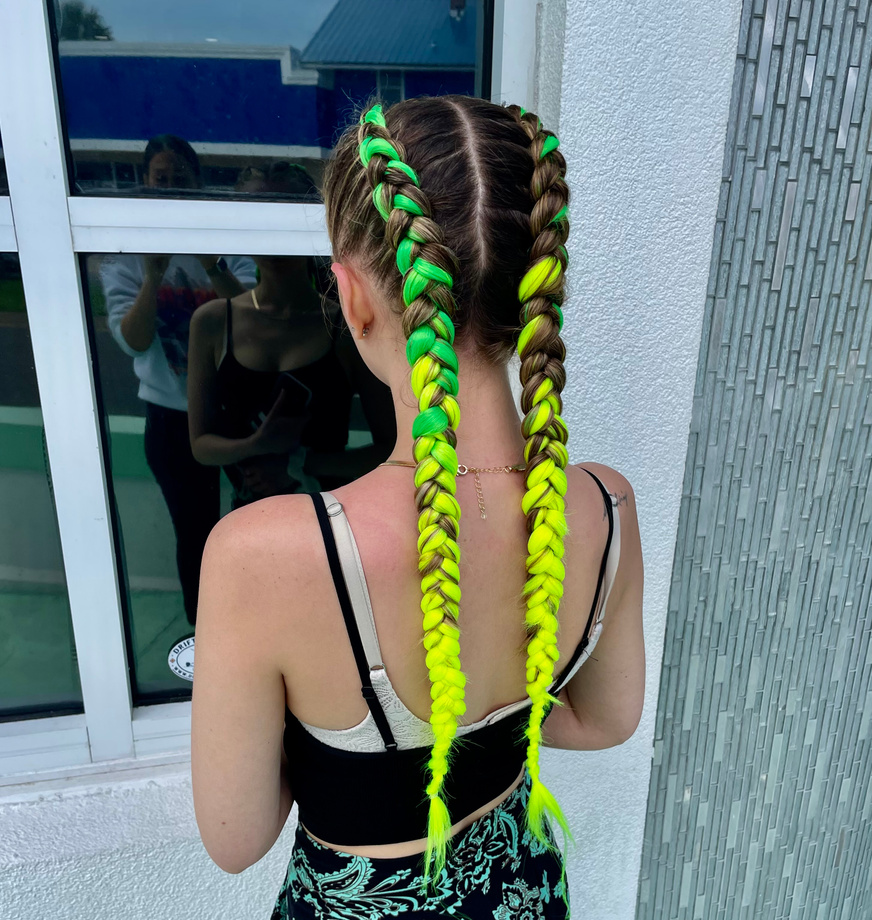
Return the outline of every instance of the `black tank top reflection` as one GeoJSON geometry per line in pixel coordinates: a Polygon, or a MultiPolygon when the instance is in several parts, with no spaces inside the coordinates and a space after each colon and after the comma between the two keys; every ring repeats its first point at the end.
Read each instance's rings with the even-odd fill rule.
{"type": "MultiPolygon", "coordinates": [[[[321,357],[305,366],[288,370],[313,393],[308,413],[310,417],[302,432],[301,441],[303,446],[312,451],[342,451],[348,443],[352,387],[336,352],[338,333],[331,332],[330,349],[321,357]]],[[[259,371],[244,366],[237,361],[233,352],[232,320],[233,312],[228,298],[226,315],[227,347],[216,374],[217,399],[221,410],[216,432],[228,438],[248,437],[260,423],[259,413],[267,414],[274,401],[274,388],[281,371],[259,371]]],[[[224,467],[232,483],[239,489],[242,475],[235,466],[224,467]]],[[[321,488],[333,488],[340,483],[330,485],[321,482],[321,488]]]]}

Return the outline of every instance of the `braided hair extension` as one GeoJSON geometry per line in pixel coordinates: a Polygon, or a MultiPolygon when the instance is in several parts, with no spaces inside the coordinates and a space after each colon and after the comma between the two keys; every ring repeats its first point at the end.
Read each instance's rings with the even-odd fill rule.
{"type": "Polygon", "coordinates": [[[459,609],[455,432],[458,420],[455,337],[485,362],[502,365],[516,349],[521,357],[522,405],[527,473],[523,506],[528,536],[524,593],[528,693],[532,703],[526,734],[526,767],[531,782],[528,827],[549,848],[555,845],[544,824],[550,814],[571,838],[558,804],[540,780],[539,762],[543,722],[555,701],[549,692],[557,659],[557,617],[564,577],[566,426],[561,418],[565,352],[560,336],[568,227],[565,164],[556,136],[544,130],[535,115],[470,97],[449,96],[411,99],[392,106],[385,116],[377,105],[366,111],[359,125],[346,131],[333,152],[324,182],[327,221],[336,259],[353,258],[402,314],[413,388],[421,412],[414,425],[420,563],[422,578],[425,644],[432,691],[435,743],[431,754],[427,792],[430,802],[426,871],[442,867],[451,820],[440,794],[463,705],[464,678],[459,663],[457,617],[459,609]],[[420,190],[419,175],[426,176],[427,195],[420,190]]]}
{"type": "Polygon", "coordinates": [[[416,501],[419,517],[419,571],[421,575],[424,645],[431,686],[431,724],[435,738],[428,765],[430,779],[425,791],[430,801],[424,883],[428,883],[432,865],[436,878],[442,873],[451,819],[441,793],[449,767],[448,758],[461,716],[465,713],[464,690],[466,679],[460,665],[458,615],[460,601],[458,527],[461,510],[455,496],[458,465],[455,431],[459,423],[457,361],[455,350],[453,279],[458,267],[454,254],[444,245],[442,231],[432,218],[428,198],[421,190],[416,172],[406,163],[404,147],[388,133],[380,104],[362,114],[358,134],[360,159],[372,190],[372,201],[386,224],[385,237],[395,254],[402,278],[403,322],[413,392],[418,401],[419,414],[413,423],[416,501]]]}
{"type": "Polygon", "coordinates": [[[558,611],[564,584],[564,538],[567,532],[565,509],[567,450],[567,428],[561,416],[565,350],[560,334],[563,322],[562,305],[567,255],[565,244],[569,228],[567,214],[569,191],[565,179],[566,165],[554,134],[544,129],[537,116],[513,105],[509,109],[530,139],[530,150],[535,166],[530,186],[534,202],[529,226],[533,241],[529,265],[519,285],[522,327],[517,346],[521,362],[523,433],[525,438],[526,490],[522,503],[528,533],[527,580],[524,590],[528,638],[526,680],[532,707],[526,735],[528,740],[526,766],[532,782],[527,817],[529,830],[543,843],[548,842],[543,829],[545,813],[552,815],[568,838],[572,838],[565,818],[555,798],[540,779],[539,758],[543,721],[555,699],[549,692],[559,654],[557,645],[558,611]]]}

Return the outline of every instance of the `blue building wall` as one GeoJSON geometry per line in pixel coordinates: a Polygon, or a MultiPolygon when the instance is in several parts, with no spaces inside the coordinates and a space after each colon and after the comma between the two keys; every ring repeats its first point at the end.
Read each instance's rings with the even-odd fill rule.
{"type": "Polygon", "coordinates": [[[424,71],[418,72],[408,71],[405,76],[406,98],[428,95],[473,95],[475,90],[475,71],[424,71]]]}
{"type": "MultiPolygon", "coordinates": [[[[71,139],[141,140],[162,133],[175,133],[192,142],[330,147],[361,104],[376,92],[378,74],[373,70],[335,70],[333,89],[311,85],[282,84],[280,61],[135,56],[88,56],[61,56],[60,68],[67,125],[71,139]]],[[[474,92],[475,71],[406,71],[406,96],[474,92]]]]}
{"type": "Polygon", "coordinates": [[[310,85],[283,85],[279,61],[191,58],[106,56],[61,57],[60,66],[69,137],[140,140],[160,133],[175,133],[193,142],[265,144],[327,145],[324,129],[330,117],[330,90],[310,85]]]}

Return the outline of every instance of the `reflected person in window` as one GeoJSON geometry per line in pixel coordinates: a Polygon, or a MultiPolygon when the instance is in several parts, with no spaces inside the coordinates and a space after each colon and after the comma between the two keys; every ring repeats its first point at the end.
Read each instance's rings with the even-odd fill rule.
{"type": "MultiPolygon", "coordinates": [[[[253,263],[248,258],[184,255],[122,255],[105,258],[100,272],[106,299],[109,330],[120,348],[133,359],[133,370],[139,380],[139,396],[145,407],[144,454],[166,502],[176,537],[176,559],[187,619],[195,623],[200,562],[207,535],[220,516],[218,470],[198,464],[191,453],[188,435],[186,386],[189,330],[192,313],[203,303],[218,296],[234,296],[255,283],[253,263]]],[[[173,135],[161,135],[150,140],[144,154],[145,185],[152,189],[195,188],[200,185],[200,166],[196,154],[186,141],[173,135]]]]}
{"type": "MultiPolygon", "coordinates": [[[[233,486],[232,508],[272,495],[316,491],[344,484],[376,466],[389,453],[395,433],[389,390],[366,369],[342,324],[338,304],[323,299],[318,289],[316,264],[312,258],[254,256],[260,277],[256,288],[237,297],[215,300],[198,310],[191,327],[191,356],[188,386],[191,445],[195,457],[203,464],[221,464],[233,486]],[[352,396],[358,392],[373,436],[372,445],[348,451],[352,396]],[[280,393],[277,386],[291,383],[280,393]]],[[[253,195],[316,197],[315,185],[302,168],[283,161],[244,170],[236,190],[253,195]]]]}
{"type": "Polygon", "coordinates": [[[390,462],[327,496],[279,496],[239,510],[219,521],[204,551],[192,713],[192,787],[200,834],[210,855],[225,871],[240,872],[261,858],[276,841],[296,800],[299,820],[288,872],[273,913],[274,920],[384,917],[566,920],[568,909],[563,860],[546,817],[567,825],[539,770],[543,744],[584,751],[626,742],[639,722],[644,692],[641,550],[633,491],[621,473],[597,463],[569,464],[561,393],[565,384],[563,322],[569,192],[557,139],[533,114],[468,97],[448,96],[371,107],[338,141],[325,178],[325,206],[341,306],[362,357],[393,394],[398,436],[390,462]],[[518,350],[522,389],[520,418],[509,378],[509,358],[518,350]]]}

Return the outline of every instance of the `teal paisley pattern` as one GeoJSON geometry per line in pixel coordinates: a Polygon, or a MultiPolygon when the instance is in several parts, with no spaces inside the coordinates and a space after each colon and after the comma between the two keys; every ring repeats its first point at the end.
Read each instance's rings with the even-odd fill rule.
{"type": "Polygon", "coordinates": [[[502,803],[456,837],[444,869],[435,886],[422,893],[421,855],[389,859],[373,859],[341,853],[321,846],[298,827],[292,859],[270,920],[380,920],[391,916],[429,920],[443,916],[465,920],[567,920],[569,913],[563,863],[560,855],[549,850],[526,830],[525,814],[530,781],[526,780],[502,803]]]}

